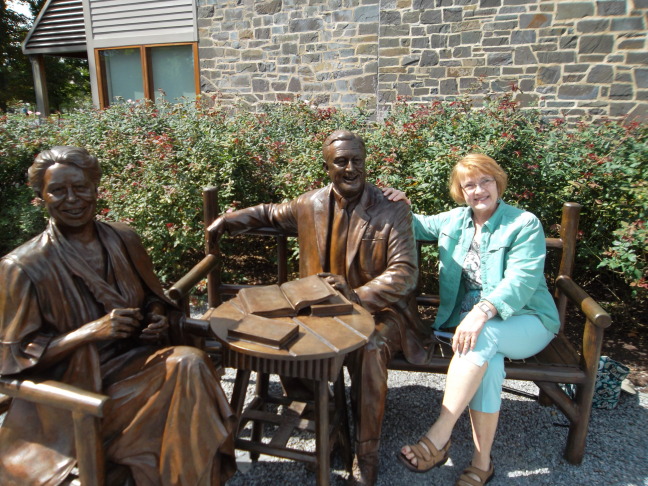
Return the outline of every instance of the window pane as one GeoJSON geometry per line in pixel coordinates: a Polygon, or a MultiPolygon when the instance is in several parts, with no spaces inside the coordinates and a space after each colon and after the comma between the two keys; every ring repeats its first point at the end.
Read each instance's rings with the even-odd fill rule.
{"type": "Polygon", "coordinates": [[[180,98],[195,99],[196,93],[194,79],[194,63],[193,50],[191,45],[177,45],[173,46],[168,46],[154,47],[150,48],[150,54],[153,84],[153,96],[156,101],[164,95],[167,101],[173,102],[180,98]]]}
{"type": "Polygon", "coordinates": [[[101,55],[104,62],[105,70],[106,87],[109,104],[113,102],[117,96],[121,97],[125,100],[138,100],[144,98],[144,92],[142,70],[142,65],[140,57],[140,50],[137,48],[129,48],[125,49],[114,49],[101,51],[101,55]]]}

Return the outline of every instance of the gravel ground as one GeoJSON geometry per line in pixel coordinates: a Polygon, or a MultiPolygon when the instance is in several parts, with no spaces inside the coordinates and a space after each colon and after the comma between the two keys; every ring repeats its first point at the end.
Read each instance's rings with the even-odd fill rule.
{"type": "MultiPolygon", "coordinates": [[[[534,400],[505,392],[498,431],[493,451],[496,474],[490,485],[648,485],[648,393],[633,395],[622,393],[618,407],[613,410],[593,409],[585,457],[580,467],[567,463],[562,456],[567,434],[567,422],[562,413],[553,407],[542,407],[534,400]]],[[[416,474],[405,469],[397,460],[395,456],[401,445],[415,441],[424,433],[439,409],[445,379],[444,375],[391,371],[389,378],[389,390],[380,451],[380,468],[378,485],[452,485],[461,472],[469,463],[472,452],[471,432],[467,414],[463,415],[454,430],[450,459],[444,466],[424,474],[416,474]]],[[[240,455],[238,472],[227,484],[231,486],[254,485],[294,485],[315,484],[315,476],[304,464],[262,455],[258,462],[250,462],[245,452],[240,455]]],[[[347,475],[336,456],[333,460],[331,485],[345,484],[347,475]]],[[[532,383],[507,381],[506,386],[537,394],[537,388],[532,383]]],[[[227,370],[222,380],[226,393],[231,394],[235,375],[233,370],[227,370]]],[[[311,451],[315,442],[306,437],[300,437],[294,443],[311,451]]],[[[273,376],[271,386],[279,386],[273,376]]]]}

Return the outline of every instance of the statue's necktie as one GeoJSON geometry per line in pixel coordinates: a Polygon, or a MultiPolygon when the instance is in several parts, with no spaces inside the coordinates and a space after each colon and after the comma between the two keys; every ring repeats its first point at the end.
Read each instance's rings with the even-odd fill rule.
{"type": "Polygon", "coordinates": [[[331,236],[330,273],[341,275],[346,278],[346,257],[347,239],[349,224],[349,217],[347,211],[347,199],[341,198],[334,203],[336,204],[333,216],[332,232],[331,236]]]}

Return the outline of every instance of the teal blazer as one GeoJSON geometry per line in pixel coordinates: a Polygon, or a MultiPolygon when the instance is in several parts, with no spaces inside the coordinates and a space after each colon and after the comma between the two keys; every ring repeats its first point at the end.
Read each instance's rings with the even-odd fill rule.
{"type": "MultiPolygon", "coordinates": [[[[529,314],[537,315],[549,332],[557,333],[560,327],[558,312],[545,280],[544,269],[546,246],[542,225],[535,215],[507,204],[500,200],[498,207],[490,219],[483,226],[480,244],[481,252],[482,290],[481,298],[494,305],[502,319],[507,319],[511,316],[529,314]]],[[[435,329],[456,327],[460,321],[460,305],[465,292],[461,282],[462,266],[474,234],[472,211],[469,207],[461,207],[432,216],[414,215],[413,223],[416,240],[437,241],[439,250],[440,305],[434,325],[435,329]]]]}

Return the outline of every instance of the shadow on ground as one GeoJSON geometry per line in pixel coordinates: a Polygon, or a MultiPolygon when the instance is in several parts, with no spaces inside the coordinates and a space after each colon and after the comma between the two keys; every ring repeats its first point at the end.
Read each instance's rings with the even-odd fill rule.
{"type": "MultiPolygon", "coordinates": [[[[542,407],[535,401],[505,392],[502,407],[500,424],[493,451],[496,475],[489,485],[547,485],[568,484],[573,485],[596,484],[633,486],[648,485],[648,477],[645,466],[648,462],[648,436],[645,432],[645,425],[648,421],[648,394],[642,393],[635,395],[622,394],[618,407],[613,410],[593,409],[585,458],[580,467],[569,464],[562,457],[568,431],[567,422],[563,415],[553,407],[542,407]]],[[[472,453],[472,442],[468,415],[464,414],[454,430],[450,459],[445,465],[426,474],[418,474],[408,471],[397,461],[396,454],[403,444],[415,441],[422,435],[439,409],[445,376],[420,373],[391,372],[380,456],[380,471],[378,486],[408,485],[452,485],[468,464],[472,453]]],[[[228,482],[228,486],[251,485],[294,485],[315,484],[315,475],[303,464],[262,456],[259,461],[250,463],[244,456],[239,472],[228,482]]],[[[338,459],[334,459],[331,477],[331,485],[344,485],[347,475],[338,459]]],[[[518,382],[507,382],[513,387],[529,392],[538,391],[533,384],[518,382]]],[[[233,372],[229,369],[223,379],[223,385],[228,393],[233,384],[233,372]]]]}

